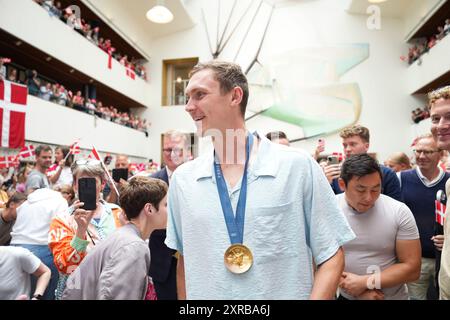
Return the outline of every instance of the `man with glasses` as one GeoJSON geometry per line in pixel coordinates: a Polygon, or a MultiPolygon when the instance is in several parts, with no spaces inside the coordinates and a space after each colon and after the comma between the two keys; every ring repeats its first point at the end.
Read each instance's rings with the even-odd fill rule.
{"type": "MultiPolygon", "coordinates": [[[[434,138],[437,142],[437,145],[440,149],[450,151],[450,86],[446,86],[430,93],[428,96],[431,121],[431,132],[434,138]]],[[[450,224],[447,211],[446,213],[447,217],[444,223],[444,241],[441,258],[439,277],[440,299],[450,300],[450,243],[449,239],[450,235],[450,224]]],[[[446,182],[446,189],[447,199],[449,198],[450,192],[450,183],[446,182]]]]}
{"type": "Polygon", "coordinates": [[[401,189],[403,202],[409,207],[415,218],[419,232],[422,250],[421,269],[421,277],[416,281],[408,284],[408,289],[410,298],[416,300],[426,300],[430,282],[435,279],[436,257],[435,245],[438,250],[442,250],[443,240],[443,235],[435,235],[435,203],[436,195],[439,190],[445,190],[445,185],[450,175],[439,166],[439,162],[443,154],[432,135],[428,134],[417,138],[414,150],[417,168],[400,172],[401,189]]]}
{"type": "MultiPolygon", "coordinates": [[[[166,237],[166,229],[154,230],[151,235],[149,244],[151,257],[150,268],[149,274],[152,278],[155,286],[156,295],[159,300],[177,300],[176,277],[176,272],[177,260],[175,256],[176,251],[168,248],[164,242],[166,237]]],[[[151,177],[160,179],[164,181],[169,185],[172,175],[176,168],[189,159],[190,154],[188,146],[189,138],[186,134],[173,130],[166,132],[163,136],[163,158],[165,166],[163,169],[153,174],[151,177]]]]}

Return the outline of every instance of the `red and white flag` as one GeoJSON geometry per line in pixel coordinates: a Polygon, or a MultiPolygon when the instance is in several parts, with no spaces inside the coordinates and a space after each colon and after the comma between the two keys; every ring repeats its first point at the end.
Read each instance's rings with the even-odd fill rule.
{"type": "Polygon", "coordinates": [[[95,147],[94,146],[92,150],[91,151],[91,152],[88,157],[90,159],[95,159],[101,161],[100,155],[98,153],[95,147]]]}
{"type": "Polygon", "coordinates": [[[135,76],[136,76],[135,72],[130,68],[132,67],[126,66],[126,75],[132,79],[135,80],[135,76]]]}
{"type": "Polygon", "coordinates": [[[0,147],[11,148],[22,148],[25,144],[25,115],[26,111],[28,90],[26,86],[21,85],[4,80],[0,80],[0,147]]]}
{"type": "Polygon", "coordinates": [[[78,142],[78,141],[76,142],[70,146],[70,154],[76,155],[81,153],[80,146],[79,148],[78,142]]]}
{"type": "Polygon", "coordinates": [[[14,167],[18,166],[19,162],[19,156],[17,155],[15,156],[10,156],[0,157],[0,168],[7,168],[14,167]]]}
{"type": "Polygon", "coordinates": [[[49,177],[53,175],[57,172],[57,170],[59,167],[60,166],[56,163],[54,164],[47,169],[46,174],[49,177]]]}
{"type": "Polygon", "coordinates": [[[30,146],[25,146],[20,150],[19,155],[20,158],[23,159],[35,156],[35,149],[33,145],[28,145],[30,146]]]}
{"type": "Polygon", "coordinates": [[[435,210],[436,222],[443,226],[444,225],[445,217],[446,206],[439,201],[437,200],[435,200],[435,210]]]}

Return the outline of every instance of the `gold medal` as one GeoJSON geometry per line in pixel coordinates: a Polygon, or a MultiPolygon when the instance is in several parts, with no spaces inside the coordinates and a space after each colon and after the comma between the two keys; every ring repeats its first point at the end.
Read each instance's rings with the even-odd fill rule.
{"type": "Polygon", "coordinates": [[[245,245],[239,244],[234,244],[229,247],[226,251],[224,257],[224,262],[226,267],[229,271],[233,273],[238,274],[244,273],[250,269],[253,263],[253,257],[251,251],[245,245]]]}

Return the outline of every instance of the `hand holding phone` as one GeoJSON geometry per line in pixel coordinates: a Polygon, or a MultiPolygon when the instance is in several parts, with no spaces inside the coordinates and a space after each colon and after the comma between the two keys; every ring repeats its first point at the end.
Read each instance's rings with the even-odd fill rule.
{"type": "Polygon", "coordinates": [[[97,193],[96,182],[97,182],[95,178],[87,177],[89,178],[82,178],[78,179],[78,193],[80,202],[82,202],[85,204],[81,208],[85,210],[95,210],[97,206],[97,193]]]}

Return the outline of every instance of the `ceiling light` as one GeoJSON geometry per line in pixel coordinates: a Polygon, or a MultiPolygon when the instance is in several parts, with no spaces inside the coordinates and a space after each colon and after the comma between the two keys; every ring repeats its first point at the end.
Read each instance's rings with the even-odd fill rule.
{"type": "Polygon", "coordinates": [[[163,24],[168,23],[172,21],[174,17],[170,10],[162,4],[158,4],[149,10],[146,15],[147,19],[148,19],[153,22],[163,24]]]}
{"type": "Polygon", "coordinates": [[[380,3],[385,2],[388,0],[367,0],[371,3],[380,3]]]}

